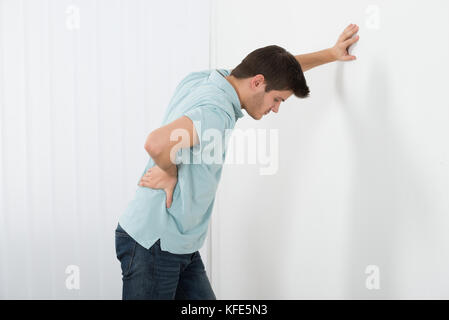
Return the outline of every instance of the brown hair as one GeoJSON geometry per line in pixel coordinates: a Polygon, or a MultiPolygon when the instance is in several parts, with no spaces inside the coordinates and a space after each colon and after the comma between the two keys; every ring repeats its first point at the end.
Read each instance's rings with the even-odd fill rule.
{"type": "Polygon", "coordinates": [[[283,48],[276,45],[272,45],[257,49],[247,55],[237,67],[233,69],[230,75],[240,79],[252,77],[261,74],[265,77],[266,87],[265,91],[268,92],[272,90],[289,90],[293,91],[294,95],[299,98],[305,98],[309,96],[310,91],[307,85],[301,66],[294,56],[283,48]]]}

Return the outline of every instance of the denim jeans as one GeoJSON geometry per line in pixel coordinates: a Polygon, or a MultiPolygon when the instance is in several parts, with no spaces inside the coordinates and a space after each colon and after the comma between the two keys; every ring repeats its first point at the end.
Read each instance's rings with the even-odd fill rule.
{"type": "Polygon", "coordinates": [[[118,225],[115,234],[115,240],[116,254],[121,265],[123,285],[122,296],[122,300],[153,299],[161,299],[168,300],[172,299],[205,300],[215,300],[216,298],[206,273],[199,251],[189,254],[174,254],[160,249],[160,238],[149,250],[139,244],[118,225]]]}

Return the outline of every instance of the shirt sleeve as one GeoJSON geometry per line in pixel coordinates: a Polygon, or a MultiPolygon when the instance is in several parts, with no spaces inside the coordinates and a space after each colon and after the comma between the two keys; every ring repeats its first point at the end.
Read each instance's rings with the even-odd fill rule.
{"type": "Polygon", "coordinates": [[[220,158],[224,154],[226,147],[226,135],[230,134],[231,125],[232,121],[231,118],[227,112],[221,108],[216,106],[199,106],[184,113],[185,116],[189,117],[192,121],[198,136],[199,143],[193,147],[193,152],[198,151],[209,154],[216,154],[216,152],[220,153],[220,158]]]}

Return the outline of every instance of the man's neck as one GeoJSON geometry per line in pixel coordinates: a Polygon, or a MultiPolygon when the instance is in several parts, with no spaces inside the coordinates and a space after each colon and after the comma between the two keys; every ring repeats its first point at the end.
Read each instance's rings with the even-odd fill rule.
{"type": "Polygon", "coordinates": [[[245,109],[244,108],[242,100],[241,94],[238,88],[238,81],[234,76],[230,75],[224,78],[232,85],[235,90],[237,94],[241,105],[241,109],[245,109]]]}

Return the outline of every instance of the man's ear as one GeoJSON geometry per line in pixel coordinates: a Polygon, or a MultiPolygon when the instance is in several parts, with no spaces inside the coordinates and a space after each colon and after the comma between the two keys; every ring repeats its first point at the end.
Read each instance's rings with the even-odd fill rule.
{"type": "Polygon", "coordinates": [[[251,88],[254,89],[259,88],[257,87],[262,86],[266,85],[264,76],[262,74],[258,74],[252,78],[251,84],[251,88]]]}

